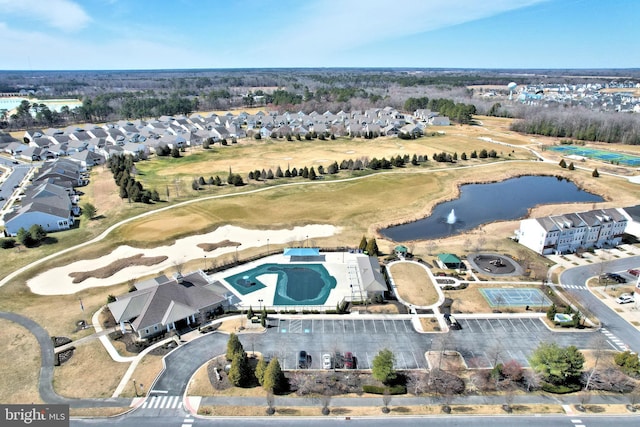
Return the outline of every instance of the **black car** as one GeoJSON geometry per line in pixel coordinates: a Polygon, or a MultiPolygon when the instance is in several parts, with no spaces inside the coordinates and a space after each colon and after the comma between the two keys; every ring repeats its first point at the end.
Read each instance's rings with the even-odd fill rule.
{"type": "Polygon", "coordinates": [[[310,357],[305,350],[300,350],[298,356],[298,365],[299,369],[305,369],[309,367],[309,359],[310,357]]]}

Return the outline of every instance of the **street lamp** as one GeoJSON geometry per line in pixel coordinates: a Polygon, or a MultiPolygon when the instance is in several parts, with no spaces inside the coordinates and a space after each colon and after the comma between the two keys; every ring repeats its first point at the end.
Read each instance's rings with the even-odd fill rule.
{"type": "Polygon", "coordinates": [[[269,244],[270,242],[269,238],[267,238],[267,255],[270,255],[270,248],[269,244]]]}
{"type": "Polygon", "coordinates": [[[204,269],[206,272],[207,268],[207,257],[205,253],[204,258],[204,269]]]}
{"type": "Polygon", "coordinates": [[[237,264],[238,258],[238,246],[240,245],[236,245],[235,248],[235,260],[237,264]]]}
{"type": "Polygon", "coordinates": [[[258,299],[259,305],[259,310],[261,311],[263,299],[258,299]]]}
{"type": "Polygon", "coordinates": [[[309,237],[310,236],[306,235],[306,245],[308,248],[309,244],[309,240],[308,242],[309,237]]]}

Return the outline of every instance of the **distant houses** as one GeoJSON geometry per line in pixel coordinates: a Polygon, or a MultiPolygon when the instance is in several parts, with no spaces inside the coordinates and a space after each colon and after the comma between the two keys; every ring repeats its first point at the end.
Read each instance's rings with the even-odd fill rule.
{"type": "Polygon", "coordinates": [[[21,205],[5,215],[5,234],[15,236],[20,228],[28,229],[32,224],[39,224],[48,232],[70,229],[75,224],[74,217],[79,214],[78,199],[74,189],[88,182],[87,172],[94,166],[103,164],[113,156],[130,154],[139,160],[157,152],[160,147],[185,149],[202,145],[205,140],[223,143],[260,134],[262,138],[308,138],[309,134],[329,136],[375,137],[382,136],[418,137],[423,134],[428,121],[439,117],[437,113],[424,111],[414,117],[405,114],[391,107],[369,109],[365,111],[312,113],[297,112],[259,111],[255,114],[246,113],[217,115],[164,116],[149,120],[122,120],[101,125],[73,125],[62,129],[52,128],[26,130],[22,142],[0,131],[0,149],[15,158],[30,162],[45,162],[32,178],[32,185],[26,188],[21,205]]]}

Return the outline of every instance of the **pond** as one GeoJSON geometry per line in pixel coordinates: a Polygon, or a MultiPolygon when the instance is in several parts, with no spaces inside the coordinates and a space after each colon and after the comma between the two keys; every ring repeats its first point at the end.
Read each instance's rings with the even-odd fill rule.
{"type": "Polygon", "coordinates": [[[525,176],[494,183],[461,185],[459,198],[436,205],[430,217],[416,221],[380,230],[382,235],[396,242],[447,237],[459,234],[485,224],[497,221],[512,220],[525,217],[529,209],[538,205],[581,202],[602,202],[603,198],[580,189],[572,182],[559,177],[539,176],[525,176]]]}

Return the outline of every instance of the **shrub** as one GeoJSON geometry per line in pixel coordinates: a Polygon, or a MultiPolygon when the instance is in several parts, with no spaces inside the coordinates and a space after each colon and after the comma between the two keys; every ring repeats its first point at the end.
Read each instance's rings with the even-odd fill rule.
{"type": "Polygon", "coordinates": [[[558,385],[554,385],[549,383],[542,383],[542,390],[550,393],[559,394],[566,394],[576,392],[581,390],[582,386],[578,383],[571,383],[558,385]]]}
{"type": "Polygon", "coordinates": [[[366,393],[384,395],[386,391],[391,395],[399,395],[406,394],[407,392],[406,386],[402,385],[396,385],[388,387],[372,385],[364,385],[362,390],[366,393]]]}
{"type": "Polygon", "coordinates": [[[0,243],[0,247],[3,249],[10,249],[14,247],[16,242],[16,240],[12,238],[8,238],[6,239],[2,239],[2,241],[0,243]]]}

